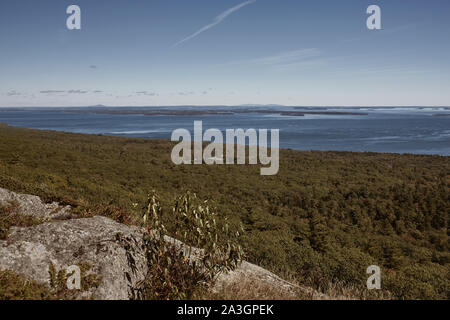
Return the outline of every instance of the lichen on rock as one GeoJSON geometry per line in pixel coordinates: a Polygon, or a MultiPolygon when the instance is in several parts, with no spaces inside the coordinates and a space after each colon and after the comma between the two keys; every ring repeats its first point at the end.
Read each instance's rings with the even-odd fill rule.
{"type": "Polygon", "coordinates": [[[80,265],[87,262],[91,267],[91,272],[103,277],[100,285],[91,292],[98,299],[128,299],[133,286],[144,278],[146,273],[143,253],[140,241],[143,232],[138,228],[124,225],[104,217],[97,216],[92,218],[77,219],[44,223],[40,225],[24,228],[13,227],[7,241],[0,241],[0,269],[8,269],[42,283],[49,283],[49,267],[52,263],[58,269],[64,269],[72,265],[80,265]],[[132,250],[126,250],[121,242],[117,240],[117,234],[130,239],[135,239],[132,250]],[[135,266],[130,266],[128,256],[132,252],[135,266]]]}

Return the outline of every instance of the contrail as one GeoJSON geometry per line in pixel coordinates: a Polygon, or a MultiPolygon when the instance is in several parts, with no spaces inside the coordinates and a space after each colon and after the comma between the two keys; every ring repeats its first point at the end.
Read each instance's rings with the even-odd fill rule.
{"type": "Polygon", "coordinates": [[[205,26],[189,36],[181,40],[174,44],[174,48],[175,47],[183,43],[192,39],[200,34],[205,31],[217,25],[221,22],[232,13],[252,3],[256,2],[256,0],[250,0],[242,3],[225,11],[216,17],[212,23],[205,26]]]}

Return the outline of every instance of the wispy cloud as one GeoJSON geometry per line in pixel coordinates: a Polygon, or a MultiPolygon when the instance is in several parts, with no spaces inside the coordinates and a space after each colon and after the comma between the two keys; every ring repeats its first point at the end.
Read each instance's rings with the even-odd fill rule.
{"type": "Polygon", "coordinates": [[[320,56],[322,53],[321,51],[315,48],[306,48],[308,49],[303,49],[291,51],[286,52],[270,56],[241,61],[237,63],[247,64],[268,65],[283,65],[296,63],[320,56]]]}
{"type": "Polygon", "coordinates": [[[68,90],[67,93],[72,94],[84,94],[88,92],[89,91],[81,90],[75,90],[71,89],[73,90],[68,90]]]}
{"type": "Polygon", "coordinates": [[[44,90],[39,92],[42,94],[52,94],[59,93],[63,93],[66,91],[62,90],[44,90]]]}
{"type": "Polygon", "coordinates": [[[195,92],[191,91],[189,92],[179,92],[178,95],[182,96],[195,95],[195,92]]]}
{"type": "Polygon", "coordinates": [[[139,91],[135,93],[138,95],[154,96],[156,96],[160,95],[157,93],[145,91],[139,91]]]}
{"type": "MultiPolygon", "coordinates": [[[[64,93],[71,94],[85,94],[89,92],[86,90],[72,89],[70,90],[43,90],[39,92],[42,94],[49,94],[47,95],[56,94],[60,94],[64,93]]],[[[96,93],[102,92],[100,91],[92,91],[96,93]]]]}
{"type": "Polygon", "coordinates": [[[7,91],[7,96],[19,96],[23,94],[20,92],[15,91],[17,90],[12,90],[8,92],[7,91]]]}
{"type": "Polygon", "coordinates": [[[205,31],[219,24],[231,14],[246,6],[255,2],[257,1],[255,0],[250,0],[244,2],[229,9],[225,11],[216,17],[213,22],[203,27],[194,33],[183,39],[174,44],[174,48],[175,47],[194,38],[205,31]]]}
{"type": "Polygon", "coordinates": [[[328,59],[323,57],[323,52],[316,48],[305,48],[307,49],[302,49],[284,52],[269,56],[261,57],[250,59],[231,62],[226,64],[229,65],[246,66],[269,67],[272,69],[283,70],[301,69],[318,66],[326,64],[328,59]]]}

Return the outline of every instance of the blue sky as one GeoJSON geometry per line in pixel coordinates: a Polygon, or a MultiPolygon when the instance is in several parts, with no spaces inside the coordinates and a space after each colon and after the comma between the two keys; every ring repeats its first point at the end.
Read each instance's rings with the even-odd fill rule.
{"type": "Polygon", "coordinates": [[[311,106],[435,105],[450,105],[450,2],[446,0],[387,0],[340,0],[255,0],[94,0],[1,0],[0,5],[0,106],[79,106],[100,104],[118,106],[278,104],[311,106]],[[380,5],[382,14],[382,30],[368,30],[366,26],[366,8],[372,4],[380,5]],[[71,3],[81,7],[81,30],[67,30],[66,25],[66,9],[71,3]]]}

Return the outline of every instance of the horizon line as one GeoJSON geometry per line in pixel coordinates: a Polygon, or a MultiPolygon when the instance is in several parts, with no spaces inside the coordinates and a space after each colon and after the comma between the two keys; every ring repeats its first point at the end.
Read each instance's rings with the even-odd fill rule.
{"type": "Polygon", "coordinates": [[[43,105],[35,106],[0,106],[0,110],[2,108],[96,108],[147,108],[170,107],[294,107],[317,108],[329,107],[344,108],[381,108],[385,107],[400,108],[450,108],[450,105],[294,105],[272,104],[240,104],[234,105],[212,104],[183,104],[175,105],[171,104],[167,105],[105,105],[100,104],[96,105],[62,106],[47,106],[43,105]]]}

